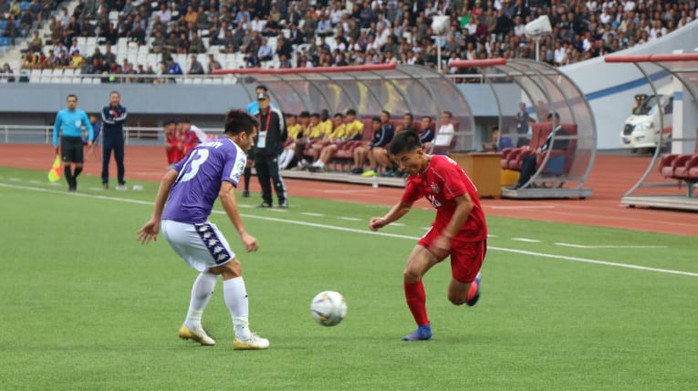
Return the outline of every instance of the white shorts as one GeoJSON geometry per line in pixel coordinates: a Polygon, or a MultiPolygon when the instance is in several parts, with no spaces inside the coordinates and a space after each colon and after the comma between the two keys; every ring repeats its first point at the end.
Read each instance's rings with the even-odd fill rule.
{"type": "Polygon", "coordinates": [[[204,272],[212,268],[223,265],[235,258],[235,254],[230,248],[228,243],[215,224],[208,222],[195,224],[183,223],[164,219],[161,223],[161,227],[163,235],[174,251],[192,267],[200,272],[204,272]]]}

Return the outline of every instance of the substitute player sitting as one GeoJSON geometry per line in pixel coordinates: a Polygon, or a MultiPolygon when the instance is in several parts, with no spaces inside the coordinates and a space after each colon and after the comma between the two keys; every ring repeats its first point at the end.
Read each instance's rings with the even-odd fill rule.
{"type": "Polygon", "coordinates": [[[238,350],[255,349],[267,349],[269,341],[252,333],[248,326],[248,298],[239,260],[216,225],[208,221],[216,198],[220,198],[221,203],[228,217],[238,233],[246,251],[251,252],[258,250],[258,241],[246,231],[238,211],[234,190],[244,170],[247,158],[245,152],[251,148],[258,129],[258,122],[244,111],[232,110],[227,114],[223,137],[199,145],[184,159],[178,162],[161,180],[152,217],[138,232],[138,239],[145,244],[156,239],[161,227],[165,238],[175,252],[200,273],[193,284],[189,309],[185,320],[179,331],[179,338],[194,340],[203,345],[214,345],[215,341],[207,335],[201,324],[203,312],[212,295],[219,275],[223,277],[223,296],[231,316],[235,334],[233,348],[238,350]]]}
{"type": "Polygon", "coordinates": [[[480,269],[486,253],[487,226],[475,186],[460,166],[447,156],[425,154],[416,132],[400,132],[391,143],[390,152],[400,169],[408,175],[408,181],[401,200],[383,217],[375,217],[370,220],[369,228],[375,231],[401,218],[410,210],[414,202],[424,195],[438,211],[430,229],[418,242],[411,254],[404,272],[404,288],[407,303],[418,326],[417,330],[404,337],[404,341],[428,340],[433,336],[426,309],[426,296],[422,280],[423,276],[435,265],[450,255],[452,276],[448,289],[448,299],[455,305],[475,305],[479,299],[480,269]]]}

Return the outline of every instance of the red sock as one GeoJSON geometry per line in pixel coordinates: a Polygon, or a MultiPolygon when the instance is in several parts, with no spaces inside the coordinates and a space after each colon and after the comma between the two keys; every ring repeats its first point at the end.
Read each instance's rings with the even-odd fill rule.
{"type": "Polygon", "coordinates": [[[421,279],[417,282],[412,283],[408,282],[404,282],[404,286],[406,301],[418,326],[423,326],[429,324],[426,308],[426,295],[422,281],[421,279]]]}
{"type": "Polygon", "coordinates": [[[473,299],[477,292],[478,284],[477,285],[476,281],[473,281],[470,287],[466,297],[466,301],[469,301],[473,299]]]}

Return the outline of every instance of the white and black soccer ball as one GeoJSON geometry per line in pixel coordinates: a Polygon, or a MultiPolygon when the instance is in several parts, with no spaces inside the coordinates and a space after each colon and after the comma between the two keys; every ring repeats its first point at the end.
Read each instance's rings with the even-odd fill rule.
{"type": "Polygon", "coordinates": [[[310,307],[311,313],[315,321],[324,326],[334,326],[340,323],[346,315],[347,311],[347,305],[345,299],[340,293],[333,291],[323,291],[316,295],[312,300],[310,307]]]}

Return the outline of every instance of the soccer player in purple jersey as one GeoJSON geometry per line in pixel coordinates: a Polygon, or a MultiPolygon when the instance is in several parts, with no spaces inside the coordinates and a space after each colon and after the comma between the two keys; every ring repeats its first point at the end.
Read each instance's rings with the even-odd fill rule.
{"type": "Polygon", "coordinates": [[[180,338],[193,340],[203,345],[214,345],[215,341],[207,335],[201,324],[202,314],[213,293],[219,275],[223,277],[223,295],[232,319],[235,335],[233,346],[235,350],[266,349],[269,345],[269,341],[252,333],[248,325],[248,299],[239,261],[222,234],[214,224],[208,221],[215,200],[219,197],[227,215],[236,229],[247,252],[255,252],[259,246],[257,240],[246,231],[238,211],[234,193],[246,163],[246,153],[251,147],[259,126],[256,119],[241,110],[231,110],[226,117],[224,136],[216,140],[200,144],[163,176],[157,195],[152,218],[138,231],[138,238],[144,245],[156,239],[160,228],[165,238],[175,252],[200,273],[193,284],[189,309],[185,320],[179,331],[180,338]]]}

